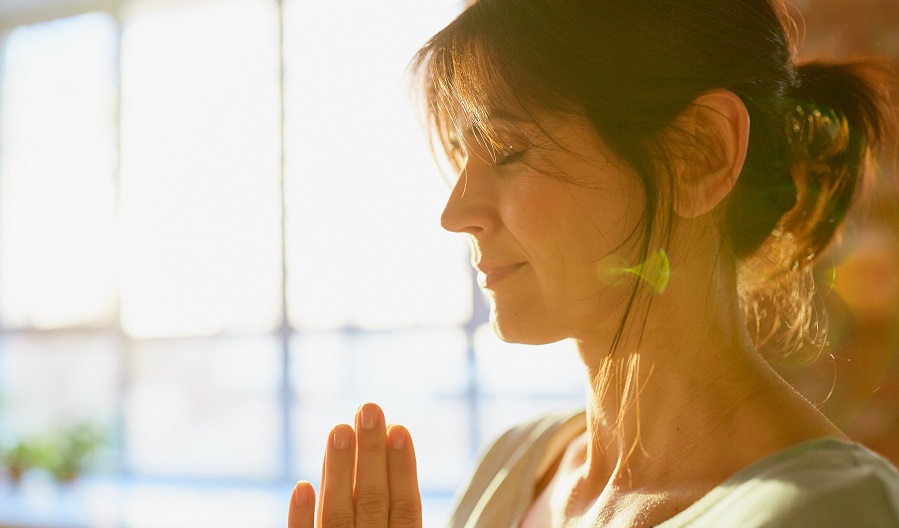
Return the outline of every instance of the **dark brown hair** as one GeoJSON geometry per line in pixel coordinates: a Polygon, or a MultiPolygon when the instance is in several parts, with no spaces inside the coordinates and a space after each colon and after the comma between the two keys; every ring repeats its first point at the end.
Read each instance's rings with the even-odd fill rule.
{"type": "MultiPolygon", "coordinates": [[[[797,64],[789,16],[778,0],[478,0],[425,45],[412,62],[435,143],[452,155],[455,113],[460,109],[487,145],[502,148],[490,120],[500,112],[536,122],[535,112],[575,112],[585,115],[608,146],[635,170],[645,188],[645,199],[640,249],[644,258],[649,254],[654,230],[670,228],[673,183],[670,171],[670,128],[677,117],[700,96],[715,89],[728,89],[740,97],[750,114],[751,128],[746,162],[724,211],[725,244],[739,269],[739,292],[748,320],[760,343],[784,327],[791,330],[788,349],[804,341],[807,333],[795,330],[810,323],[809,296],[813,286],[800,278],[833,237],[867,171],[870,155],[897,122],[889,97],[893,76],[883,63],[870,61],[797,64]]],[[[627,308],[629,313],[638,293],[636,287],[627,308]]]]}

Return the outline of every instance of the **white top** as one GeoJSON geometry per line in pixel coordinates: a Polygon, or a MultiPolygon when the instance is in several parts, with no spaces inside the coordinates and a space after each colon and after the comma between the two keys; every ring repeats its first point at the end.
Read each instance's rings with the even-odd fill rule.
{"type": "MultiPolygon", "coordinates": [[[[899,527],[899,472],[886,460],[860,445],[831,438],[824,438],[797,444],[754,463],[735,474],[682,512],[660,524],[658,528],[787,527],[844,528],[870,528],[899,527]]],[[[454,512],[448,524],[450,528],[491,528],[518,527],[532,502],[535,483],[544,470],[545,460],[554,460],[573,436],[584,429],[584,413],[559,412],[545,416],[507,431],[485,453],[468,486],[458,497],[454,512]]]]}

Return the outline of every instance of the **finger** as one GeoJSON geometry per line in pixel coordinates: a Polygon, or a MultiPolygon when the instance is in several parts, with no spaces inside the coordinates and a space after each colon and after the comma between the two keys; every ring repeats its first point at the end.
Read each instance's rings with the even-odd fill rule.
{"type": "Polygon", "coordinates": [[[337,426],[331,431],[325,457],[325,467],[320,500],[321,518],[320,526],[326,528],[350,528],[354,526],[353,488],[353,470],[355,454],[355,434],[350,426],[343,424],[337,426]]]}
{"type": "Polygon", "coordinates": [[[360,408],[356,416],[357,447],[354,498],[356,526],[371,528],[388,528],[389,491],[387,475],[386,428],[383,412],[376,404],[368,403],[360,408]]]}
{"type": "Polygon", "coordinates": [[[404,427],[395,425],[390,427],[387,436],[388,447],[387,452],[389,489],[390,489],[389,524],[390,528],[422,528],[422,507],[417,477],[416,460],[414,450],[409,433],[404,427]]]}
{"type": "MultiPolygon", "coordinates": [[[[326,472],[327,464],[327,448],[326,453],[323,458],[321,472],[320,485],[323,493],[324,488],[326,472]]],[[[322,527],[322,501],[320,497],[317,503],[316,508],[316,522],[315,526],[322,527]]]]}
{"type": "Polygon", "coordinates": [[[305,481],[299,481],[292,492],[288,515],[288,528],[314,528],[315,510],[315,492],[311,484],[305,481]]]}

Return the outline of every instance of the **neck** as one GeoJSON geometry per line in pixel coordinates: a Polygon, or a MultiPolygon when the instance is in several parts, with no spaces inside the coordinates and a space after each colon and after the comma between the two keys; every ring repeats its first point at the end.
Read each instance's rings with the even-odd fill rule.
{"type": "Polygon", "coordinates": [[[588,391],[588,437],[585,464],[590,481],[597,484],[616,483],[621,486],[639,488],[650,483],[657,487],[673,476],[671,466],[692,457],[691,447],[701,451],[711,443],[726,445],[732,441],[733,431],[724,421],[732,417],[743,403],[765,392],[776,376],[755,352],[741,343],[735,343],[722,336],[707,335],[690,345],[670,340],[653,348],[649,343],[640,350],[617,354],[612,360],[607,357],[591,375],[592,382],[588,391]],[[705,356],[716,356],[715,361],[709,361],[705,356]]]}
{"type": "MultiPolygon", "coordinates": [[[[631,327],[643,327],[639,334],[625,332],[614,353],[610,355],[611,342],[606,339],[576,339],[577,345],[591,381],[588,393],[588,435],[584,457],[584,479],[597,495],[609,485],[628,488],[663,486],[668,479],[685,477],[680,470],[691,468],[688,458],[719,441],[718,446],[734,442],[732,437],[742,425],[728,422],[737,414],[736,409],[781,382],[751,344],[746,334],[736,293],[736,279],[732,267],[717,260],[706,262],[676,261],[672,254],[672,278],[665,292],[653,298],[644,312],[631,316],[631,327]]],[[[694,255],[719,255],[714,251],[692,247],[694,255]]],[[[709,460],[708,453],[703,453],[701,458],[709,460]]]]}
{"type": "Polygon", "coordinates": [[[660,521],[670,517],[746,466],[790,445],[822,436],[842,436],[839,430],[787,384],[770,367],[750,342],[737,296],[736,275],[733,266],[719,258],[721,248],[702,246],[702,236],[693,238],[683,256],[670,250],[671,274],[667,289],[632,314],[612,354],[615,315],[599,314],[573,337],[589,376],[587,432],[572,443],[560,475],[558,500],[565,517],[599,519],[630,509],[636,516],[653,513],[660,521]],[[641,328],[639,333],[626,329],[641,328]]]}

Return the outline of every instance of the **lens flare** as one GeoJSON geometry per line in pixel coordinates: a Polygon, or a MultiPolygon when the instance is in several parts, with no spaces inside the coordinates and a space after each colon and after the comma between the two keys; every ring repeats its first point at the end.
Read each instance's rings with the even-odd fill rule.
{"type": "Polygon", "coordinates": [[[628,275],[635,275],[641,279],[658,294],[663,293],[667,287],[670,276],[670,262],[664,249],[660,249],[647,258],[643,263],[629,267],[627,261],[619,255],[613,254],[606,257],[597,264],[597,276],[600,282],[609,286],[616,286],[624,283],[628,275]]]}
{"type": "Polygon", "coordinates": [[[896,256],[896,248],[888,235],[869,234],[856,240],[856,247],[838,264],[829,271],[825,286],[840,296],[856,317],[866,320],[886,320],[899,309],[899,277],[896,272],[899,266],[896,256]]]}

